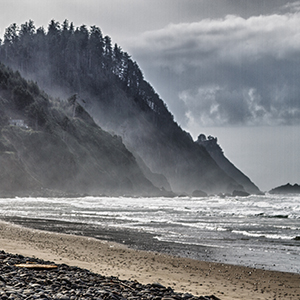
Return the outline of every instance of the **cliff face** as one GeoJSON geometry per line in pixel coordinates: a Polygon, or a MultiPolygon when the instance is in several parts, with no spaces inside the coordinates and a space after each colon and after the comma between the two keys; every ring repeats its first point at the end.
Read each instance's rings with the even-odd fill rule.
{"type": "Polygon", "coordinates": [[[151,195],[159,194],[159,190],[145,177],[136,162],[135,158],[126,148],[119,137],[113,136],[101,129],[77,102],[75,96],[67,101],[50,99],[45,93],[41,92],[36,84],[26,82],[21,76],[0,65],[0,107],[1,111],[0,156],[0,188],[2,195],[28,195],[32,194],[41,195],[49,193],[56,194],[98,194],[121,195],[125,194],[136,195],[151,195]]]}
{"type": "Polygon", "coordinates": [[[205,135],[201,134],[196,142],[199,145],[205,147],[205,148],[221,169],[243,187],[246,192],[252,194],[260,194],[261,192],[257,186],[244,174],[231,163],[225,156],[222,149],[217,142],[217,138],[210,137],[209,135],[208,140],[205,135]]]}
{"type": "MultiPolygon", "coordinates": [[[[22,26],[19,33],[13,25],[7,30],[4,42],[0,48],[0,60],[16,70],[20,71],[23,76],[36,82],[51,95],[58,96],[65,98],[77,93],[77,101],[83,109],[89,113],[100,127],[121,137],[123,142],[134,154],[138,158],[145,176],[157,183],[165,190],[171,189],[179,193],[191,193],[195,190],[201,190],[209,193],[230,192],[243,189],[240,183],[230,176],[221,168],[207,151],[206,147],[201,147],[192,140],[191,136],[178,125],[164,103],[144,77],[138,65],[118,45],[112,46],[111,39],[107,36],[103,37],[101,30],[94,26],[89,30],[83,25],[76,29],[66,21],[62,25],[52,20],[46,33],[43,28],[36,29],[31,21],[22,26]],[[163,175],[160,181],[159,176],[147,176],[149,170],[154,173],[163,175]]],[[[63,131],[68,140],[69,130],[78,129],[72,121],[69,129],[67,120],[67,130],[63,131]]],[[[115,172],[104,171],[110,179],[114,176],[115,172]]],[[[130,184],[125,180],[120,182],[120,186],[130,184]]],[[[43,122],[42,118],[35,118],[35,122],[43,122]]],[[[67,147],[73,150],[74,143],[67,147]]],[[[56,135],[62,134],[55,130],[56,135]]],[[[86,135],[79,138],[87,139],[86,135]]],[[[89,161],[87,166],[92,166],[89,161]]],[[[81,151],[82,147],[76,147],[81,151]]],[[[59,121],[65,124],[63,120],[59,121]]]]}

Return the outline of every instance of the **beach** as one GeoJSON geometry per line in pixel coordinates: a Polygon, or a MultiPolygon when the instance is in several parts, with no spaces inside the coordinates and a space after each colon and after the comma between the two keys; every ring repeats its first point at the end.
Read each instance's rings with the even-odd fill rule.
{"type": "Polygon", "coordinates": [[[180,292],[187,292],[197,296],[212,294],[222,299],[300,299],[300,274],[271,271],[217,263],[204,262],[187,258],[182,258],[155,252],[133,250],[124,245],[93,238],[30,229],[5,222],[0,222],[0,249],[10,253],[39,258],[56,263],[80,267],[105,276],[114,276],[124,280],[135,280],[143,284],[154,283],[159,283],[180,292]]]}

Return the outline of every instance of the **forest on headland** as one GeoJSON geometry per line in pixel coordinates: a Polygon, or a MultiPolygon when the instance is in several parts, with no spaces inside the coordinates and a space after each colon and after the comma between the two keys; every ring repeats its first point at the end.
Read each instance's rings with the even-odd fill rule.
{"type": "Polygon", "coordinates": [[[103,35],[101,29],[95,26],[88,28],[84,25],[77,27],[65,20],[62,24],[51,20],[46,31],[43,27],[36,28],[32,20],[20,25],[13,24],[6,29],[0,48],[0,102],[2,114],[1,119],[1,140],[0,159],[11,163],[2,165],[2,191],[10,185],[10,192],[17,190],[29,193],[33,191],[49,190],[61,193],[112,194],[127,195],[190,194],[194,192],[217,193],[230,193],[237,191],[252,193],[259,193],[259,189],[240,171],[226,159],[220,147],[213,147],[214,155],[211,148],[193,140],[191,136],[178,125],[164,102],[145,79],[137,63],[117,44],[113,45],[110,37],[103,35]]]}

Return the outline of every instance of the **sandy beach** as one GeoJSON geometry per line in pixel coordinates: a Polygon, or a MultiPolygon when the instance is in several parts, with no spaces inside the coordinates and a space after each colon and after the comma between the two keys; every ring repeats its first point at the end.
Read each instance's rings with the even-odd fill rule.
{"type": "Polygon", "coordinates": [[[300,275],[298,274],[270,271],[223,264],[205,262],[184,258],[180,258],[154,252],[133,250],[121,244],[98,240],[97,239],[30,229],[0,221],[0,249],[10,253],[39,258],[57,263],[62,263],[83,268],[108,276],[115,276],[121,279],[134,280],[144,284],[157,282],[165,286],[169,286],[179,292],[188,292],[198,296],[213,294],[221,299],[300,299],[300,275]]]}

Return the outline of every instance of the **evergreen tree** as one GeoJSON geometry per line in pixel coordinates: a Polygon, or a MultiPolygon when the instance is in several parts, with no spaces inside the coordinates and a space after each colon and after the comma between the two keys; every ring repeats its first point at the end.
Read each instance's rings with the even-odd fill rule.
{"type": "MultiPolygon", "coordinates": [[[[142,72],[137,63],[132,60],[128,53],[122,51],[121,47],[115,44],[113,48],[110,36],[103,37],[100,27],[92,26],[89,31],[84,24],[75,30],[73,24],[66,20],[61,24],[55,20],[51,20],[48,26],[47,33],[42,26],[36,30],[33,21],[29,20],[19,28],[15,23],[6,29],[3,43],[0,48],[0,56],[1,60],[15,66],[22,71],[34,74],[40,79],[53,85],[60,85],[62,81],[72,92],[80,92],[84,90],[90,90],[96,95],[103,92],[106,86],[114,84],[125,90],[138,106],[153,117],[157,126],[167,120],[174,120],[164,103],[149,84],[144,80],[142,72]]],[[[119,105],[113,104],[114,110],[119,105]]]]}
{"type": "Polygon", "coordinates": [[[120,47],[116,44],[115,44],[113,52],[113,72],[119,79],[123,80],[123,76],[124,66],[123,61],[124,63],[123,57],[123,53],[121,47],[120,47]]]}
{"type": "Polygon", "coordinates": [[[107,75],[112,69],[112,53],[113,53],[112,49],[111,38],[109,36],[105,36],[104,39],[104,68],[108,71],[107,75]]]}
{"type": "Polygon", "coordinates": [[[28,69],[31,62],[32,55],[35,55],[35,51],[36,45],[34,42],[35,28],[34,24],[32,20],[28,20],[30,21],[25,23],[21,25],[21,29],[19,33],[20,51],[20,55],[22,58],[22,62],[21,69],[26,72],[28,69]]]}
{"type": "Polygon", "coordinates": [[[3,52],[5,60],[6,60],[11,63],[15,58],[18,58],[18,53],[17,49],[19,40],[19,27],[15,24],[17,23],[14,23],[8,27],[5,31],[4,37],[3,52]]]}
{"type": "Polygon", "coordinates": [[[46,42],[47,40],[47,49],[45,49],[45,53],[46,55],[48,51],[48,57],[50,65],[50,67],[52,75],[50,78],[51,82],[51,84],[55,83],[55,79],[60,79],[61,77],[62,70],[60,70],[60,63],[62,60],[62,53],[60,47],[61,33],[60,28],[60,24],[54,20],[51,20],[48,27],[47,37],[46,42]]]}
{"type": "Polygon", "coordinates": [[[97,26],[92,26],[90,30],[90,37],[88,43],[89,58],[88,67],[92,74],[98,78],[103,67],[104,44],[104,40],[100,28],[96,27],[97,26]]]}

